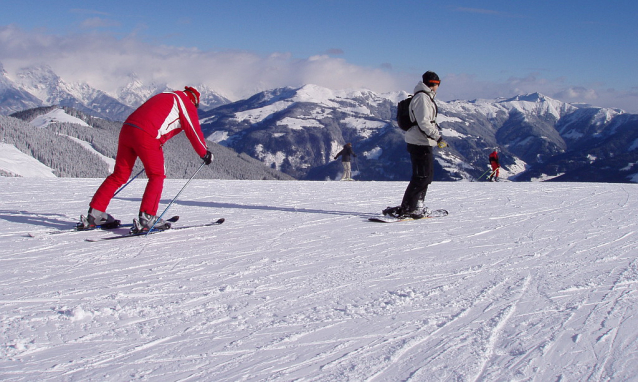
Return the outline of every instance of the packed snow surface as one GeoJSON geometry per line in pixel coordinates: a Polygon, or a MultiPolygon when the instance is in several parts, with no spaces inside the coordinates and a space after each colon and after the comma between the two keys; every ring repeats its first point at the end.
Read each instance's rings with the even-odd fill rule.
{"type": "MultiPolygon", "coordinates": [[[[126,230],[79,232],[68,231],[86,208],[101,179],[46,179],[0,178],[0,284],[0,381],[612,381],[636,380],[638,369],[638,185],[627,184],[440,182],[431,185],[427,199],[429,207],[449,209],[448,217],[392,224],[371,223],[368,216],[400,201],[406,182],[337,182],[193,180],[166,214],[181,216],[175,226],[191,226],[226,217],[223,225],[169,231],[155,235],[89,243],[84,240],[120,235],[126,230]]],[[[128,223],[136,214],[145,182],[136,179],[113,200],[108,211],[128,223]]],[[[185,184],[184,180],[167,180],[160,212],[185,184]]]]}

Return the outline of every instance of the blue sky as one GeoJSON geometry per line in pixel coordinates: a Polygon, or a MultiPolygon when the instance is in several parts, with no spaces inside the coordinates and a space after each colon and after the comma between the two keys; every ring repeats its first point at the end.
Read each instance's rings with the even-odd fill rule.
{"type": "Polygon", "coordinates": [[[134,72],[144,81],[205,83],[231,98],[243,98],[266,88],[314,83],[331,88],[368,88],[378,92],[401,90],[411,91],[424,71],[433,69],[444,79],[438,95],[442,100],[506,97],[535,91],[569,102],[585,102],[599,106],[616,107],[638,113],[638,42],[638,2],[634,1],[437,1],[320,0],[316,1],[258,0],[164,2],[150,1],[66,1],[32,2],[4,0],[0,17],[0,61],[10,74],[22,65],[45,63],[65,79],[82,80],[100,88],[121,86],[123,74],[134,72]]]}

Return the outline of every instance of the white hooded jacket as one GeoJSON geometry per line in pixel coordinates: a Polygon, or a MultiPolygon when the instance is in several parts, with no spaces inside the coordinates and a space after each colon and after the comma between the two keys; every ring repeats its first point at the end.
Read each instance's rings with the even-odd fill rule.
{"type": "Polygon", "coordinates": [[[409,129],[405,134],[405,141],[409,144],[424,146],[436,146],[441,134],[436,123],[437,109],[434,100],[436,93],[422,82],[419,82],[414,89],[414,95],[410,103],[410,117],[412,122],[417,122],[417,124],[409,129]]]}

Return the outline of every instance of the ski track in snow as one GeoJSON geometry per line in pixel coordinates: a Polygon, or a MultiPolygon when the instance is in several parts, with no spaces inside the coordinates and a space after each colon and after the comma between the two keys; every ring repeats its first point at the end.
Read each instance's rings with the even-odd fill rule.
{"type": "MultiPolygon", "coordinates": [[[[630,381],[638,375],[638,316],[637,185],[564,183],[433,183],[427,196],[429,207],[449,209],[449,217],[385,225],[367,222],[368,216],[400,201],[406,182],[303,182],[194,180],[167,213],[181,216],[176,226],[206,223],[225,216],[225,224],[89,244],[84,239],[120,234],[127,230],[66,232],[86,210],[90,198],[102,179],[52,179],[0,178],[0,216],[4,229],[0,237],[0,381],[121,381],[125,380],[196,381],[630,381]]],[[[146,182],[137,180],[112,201],[109,212],[126,222],[134,217],[146,182]]],[[[184,180],[167,180],[160,212],[184,184],[184,180]]]]}

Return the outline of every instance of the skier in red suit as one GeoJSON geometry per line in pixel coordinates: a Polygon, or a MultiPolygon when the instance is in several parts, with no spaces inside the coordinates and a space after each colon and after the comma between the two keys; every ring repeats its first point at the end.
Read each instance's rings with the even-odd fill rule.
{"type": "Polygon", "coordinates": [[[496,181],[498,181],[500,167],[498,154],[496,150],[495,150],[489,155],[489,159],[492,170],[492,173],[489,178],[491,182],[493,178],[496,181]]]}
{"type": "Polygon", "coordinates": [[[169,229],[171,224],[162,220],[155,223],[165,177],[164,164],[163,144],[174,136],[184,131],[197,155],[201,157],[208,166],[213,158],[208,148],[199,123],[197,111],[200,94],[194,87],[185,87],[184,91],[165,92],[153,96],[132,113],[124,123],[120,132],[116,160],[113,173],[106,178],[91,200],[88,216],[81,218],[81,228],[89,228],[98,225],[109,227],[117,227],[120,222],[105,212],[116,191],[129,179],[136,160],[139,157],[144,167],[148,181],[141,203],[139,214],[139,222],[141,227],[148,229],[155,224],[155,229],[169,229]]]}

